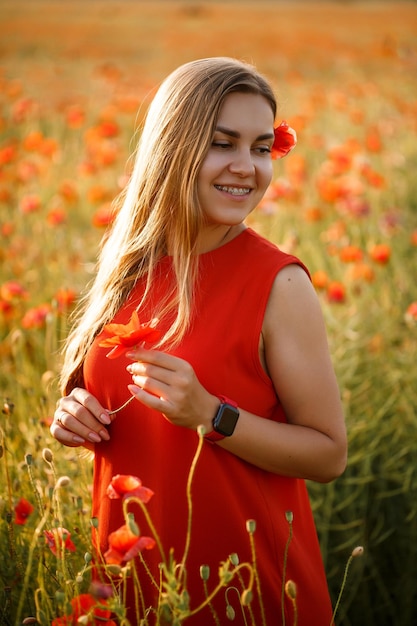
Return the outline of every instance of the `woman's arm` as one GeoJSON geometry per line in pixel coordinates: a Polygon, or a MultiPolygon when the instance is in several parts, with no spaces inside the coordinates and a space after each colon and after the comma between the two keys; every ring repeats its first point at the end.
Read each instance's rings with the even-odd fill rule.
{"type": "Polygon", "coordinates": [[[266,310],[262,332],[266,366],[289,423],[282,424],[259,418],[242,410],[233,436],[219,444],[244,459],[271,472],[324,482],[334,479],[345,470],[347,455],[347,439],[339,391],[330,357],[322,312],[314,289],[304,270],[296,265],[289,265],[278,273],[274,283],[266,310]]]}

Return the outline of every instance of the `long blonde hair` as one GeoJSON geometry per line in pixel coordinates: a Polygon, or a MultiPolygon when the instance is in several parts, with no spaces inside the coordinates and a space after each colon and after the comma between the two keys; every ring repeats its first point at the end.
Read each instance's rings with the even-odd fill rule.
{"type": "Polygon", "coordinates": [[[259,94],[268,99],[275,118],[276,102],[270,83],[252,66],[232,58],[216,57],[186,63],[170,74],[160,86],[149,108],[137,147],[133,170],[127,187],[115,202],[117,214],[111,230],[102,245],[99,257],[97,274],[90,290],[77,311],[76,323],[66,342],[64,363],[61,374],[61,390],[67,393],[75,386],[83,384],[82,365],[87,352],[95,337],[114,316],[128,296],[138,279],[146,278],[145,299],[157,262],[169,251],[172,258],[176,284],[161,313],[176,309],[175,321],[161,343],[177,342],[184,334],[191,318],[193,289],[196,277],[198,257],[195,253],[197,238],[204,219],[197,196],[197,177],[212,140],[219,110],[225,97],[232,92],[245,92],[259,94]]]}

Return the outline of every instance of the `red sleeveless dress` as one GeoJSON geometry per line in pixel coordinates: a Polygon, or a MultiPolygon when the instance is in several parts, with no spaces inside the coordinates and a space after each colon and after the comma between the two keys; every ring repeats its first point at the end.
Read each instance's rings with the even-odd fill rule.
{"type": "MultiPolygon", "coordinates": [[[[205,442],[196,469],[192,489],[192,518],[190,550],[186,564],[187,581],[191,610],[206,598],[199,566],[210,565],[210,575],[207,585],[209,594],[218,582],[218,567],[231,554],[237,554],[240,563],[252,561],[246,520],[256,520],[255,547],[263,609],[259,604],[257,592],[244,621],[236,588],[243,590],[237,576],[214,599],[211,607],[185,621],[191,626],[230,623],[225,613],[229,602],[236,616],[232,624],[281,625],[284,611],[286,626],[294,624],[294,606],[283,592],[282,576],[295,582],[298,626],[325,626],[330,625],[332,610],[314,522],[304,481],[272,474],[257,468],[216,445],[205,442]],[[288,512],[292,513],[292,537],[285,555],[290,533],[288,512]],[[213,620],[212,609],[217,613],[218,621],[213,620]]],[[[259,362],[258,347],[264,313],[275,276],[286,265],[301,261],[284,253],[249,228],[228,243],[200,256],[200,282],[195,298],[196,313],[190,330],[173,353],[191,363],[200,381],[208,391],[235,399],[240,407],[264,418],[284,422],[285,416],[272,384],[259,362]]],[[[107,535],[123,524],[121,501],[108,499],[106,489],[115,474],[130,474],[138,477],[156,493],[147,506],[166,553],[173,547],[175,561],[181,562],[185,546],[188,514],[185,486],[199,437],[194,431],[173,425],[160,414],[134,401],[119,413],[109,429],[111,440],[95,446],[93,505],[93,515],[99,519],[99,537],[102,551],[107,550],[107,535]]],[[[106,408],[115,409],[131,395],[126,388],[132,379],[125,369],[129,361],[125,356],[112,360],[106,358],[107,349],[98,346],[98,336],[87,357],[84,369],[85,386],[106,408]]],[[[171,258],[161,259],[145,309],[139,312],[140,320],[147,323],[154,315],[153,303],[166,293],[171,280],[171,258]]],[[[143,285],[139,284],[115,318],[116,323],[127,323],[141,296],[143,285]]],[[[156,606],[155,592],[142,565],[138,563],[137,570],[147,606],[156,606]]],[[[142,553],[158,581],[159,551],[155,548],[142,553]]],[[[143,536],[150,533],[143,515],[136,507],[135,518],[143,536]]],[[[128,599],[132,626],[137,623],[133,593],[128,599]]],[[[248,583],[247,571],[242,569],[243,587],[248,583]]]]}

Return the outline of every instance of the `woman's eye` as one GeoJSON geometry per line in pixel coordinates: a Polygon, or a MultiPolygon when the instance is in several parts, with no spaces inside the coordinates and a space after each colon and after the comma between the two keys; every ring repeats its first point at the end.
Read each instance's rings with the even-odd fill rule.
{"type": "Polygon", "coordinates": [[[271,148],[268,146],[259,146],[254,149],[257,151],[261,154],[267,154],[271,153],[271,148]]]}
{"type": "Polygon", "coordinates": [[[229,148],[230,146],[230,144],[226,142],[216,141],[218,142],[212,142],[212,146],[216,148],[225,149],[229,148]]]}

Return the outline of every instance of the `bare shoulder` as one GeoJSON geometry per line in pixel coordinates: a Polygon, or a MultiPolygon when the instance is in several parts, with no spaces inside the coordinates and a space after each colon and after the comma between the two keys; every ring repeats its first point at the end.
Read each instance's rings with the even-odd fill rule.
{"type": "Polygon", "coordinates": [[[294,263],[286,266],[276,275],[271,291],[266,312],[266,316],[270,315],[274,316],[287,314],[291,316],[295,314],[302,316],[308,312],[310,314],[314,312],[320,313],[321,310],[315,290],[307,273],[301,266],[294,263]]]}

